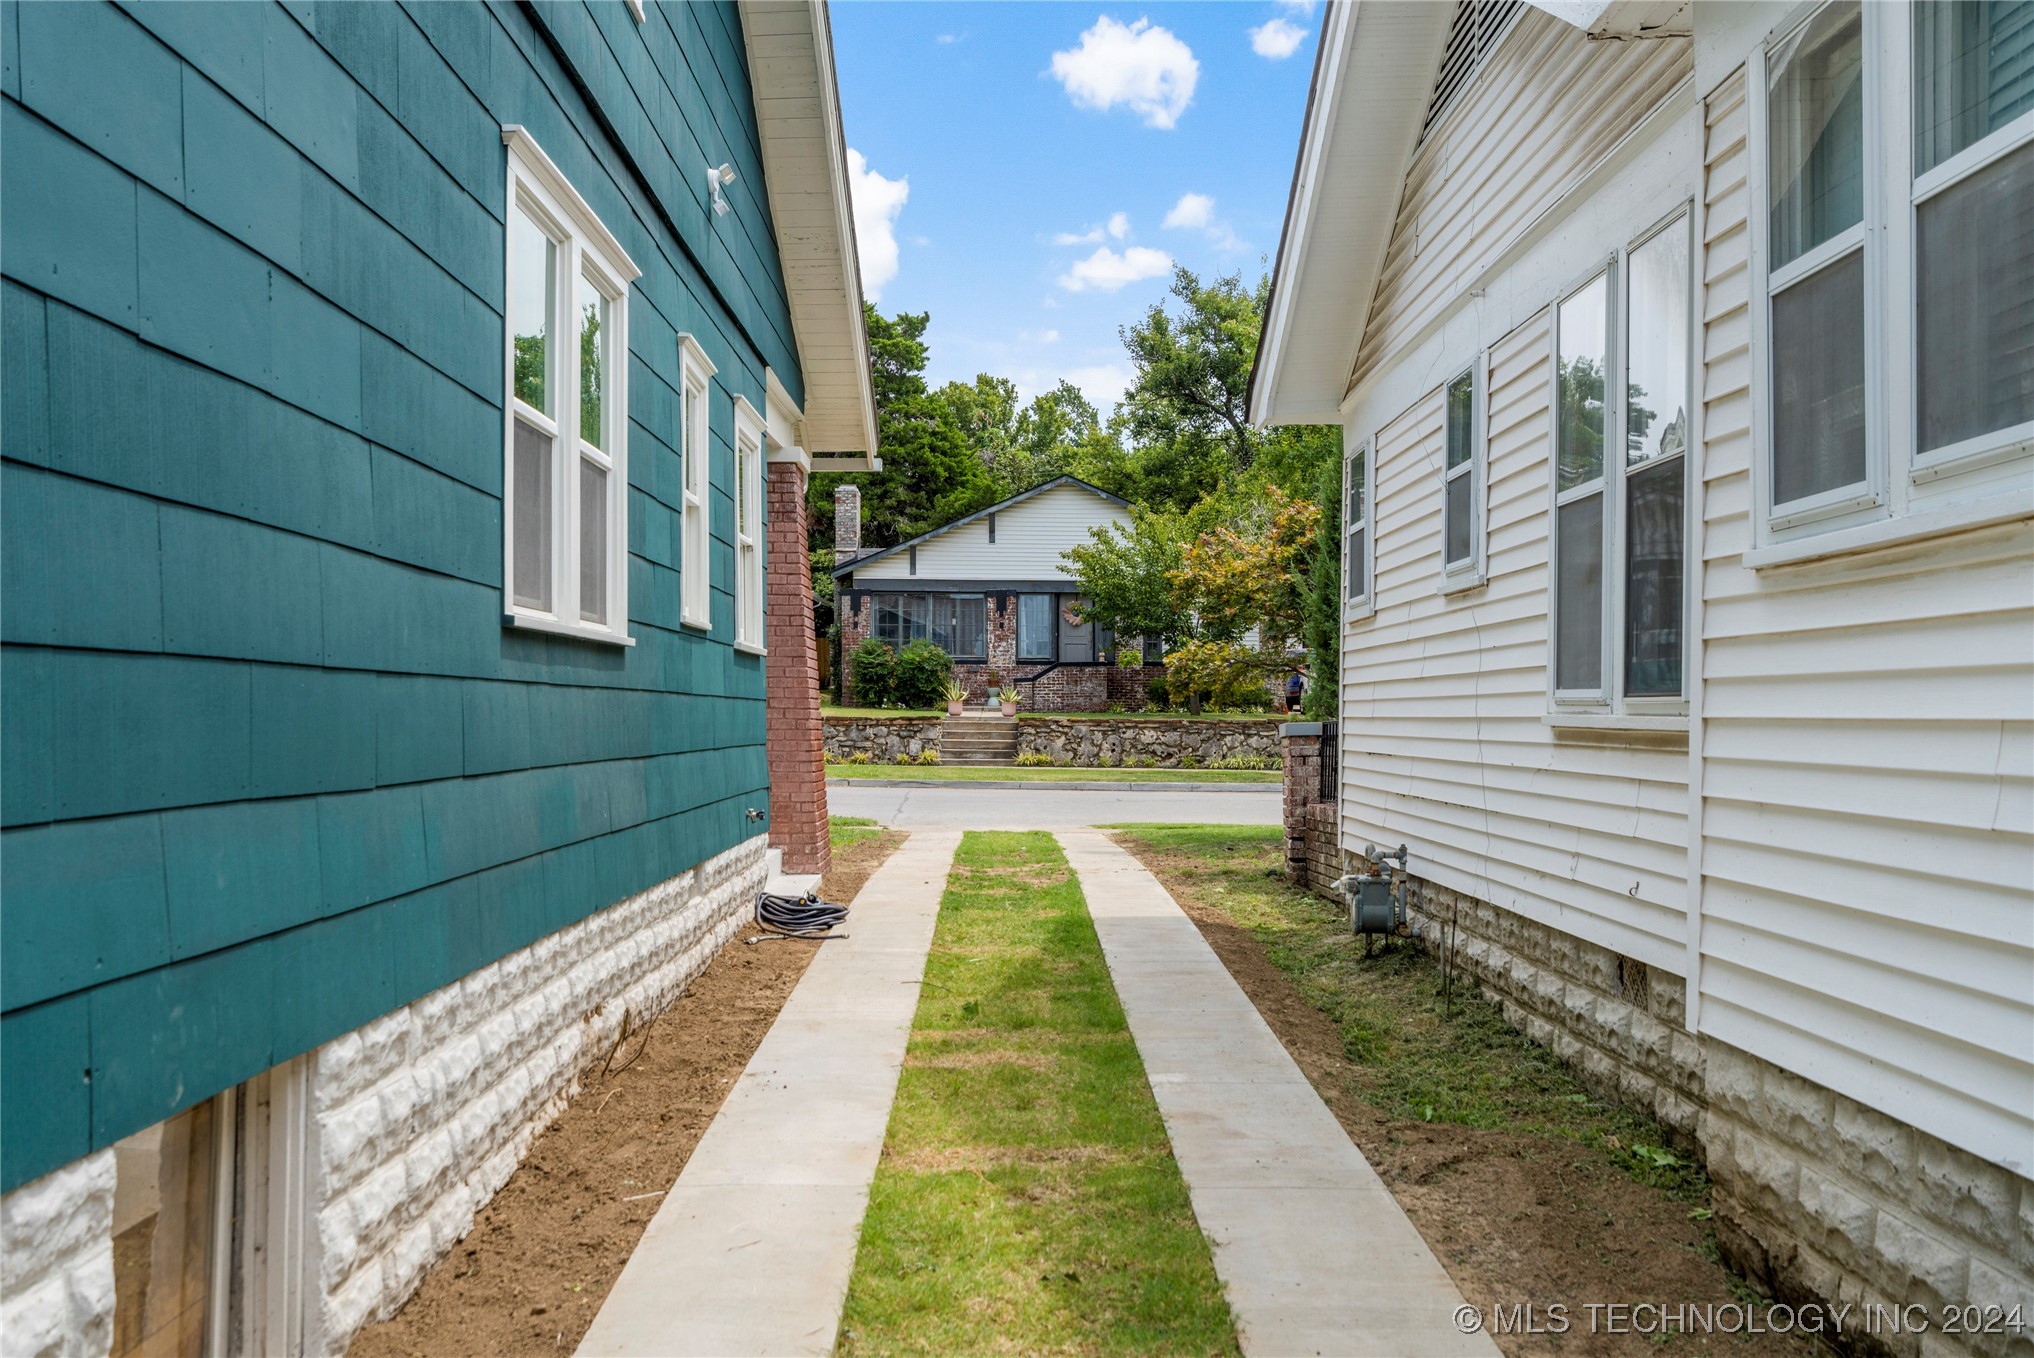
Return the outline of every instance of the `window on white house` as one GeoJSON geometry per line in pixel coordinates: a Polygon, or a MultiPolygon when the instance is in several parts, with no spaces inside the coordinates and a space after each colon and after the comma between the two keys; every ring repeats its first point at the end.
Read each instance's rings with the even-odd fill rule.
{"type": "Polygon", "coordinates": [[[1445,392],[1445,465],[1443,471],[1444,522],[1444,572],[1449,575],[1474,574],[1478,557],[1474,518],[1478,482],[1479,442],[1477,435],[1478,406],[1475,367],[1470,368],[1448,383],[1445,392]]]}
{"type": "Polygon", "coordinates": [[[874,637],[899,651],[914,640],[930,640],[955,660],[976,661],[986,660],[986,598],[980,595],[932,594],[881,594],[873,597],[874,637]]]}
{"type": "Polygon", "coordinates": [[[1370,597],[1369,562],[1369,498],[1367,480],[1371,444],[1359,444],[1345,458],[1344,469],[1343,570],[1345,606],[1366,603],[1370,597]]]}
{"type": "Polygon", "coordinates": [[[736,640],[738,644],[760,650],[764,645],[764,606],[765,592],[762,494],[764,425],[761,416],[743,399],[737,396],[735,431],[736,640]]]}
{"type": "Polygon", "coordinates": [[[1622,426],[1625,451],[1622,537],[1624,562],[1623,692],[1626,697],[1678,698],[1682,692],[1685,467],[1689,428],[1691,318],[1690,225],[1682,217],[1627,252],[1622,426]]]}
{"type": "Polygon", "coordinates": [[[2014,478],[1980,470],[2034,449],[2034,246],[2034,0],[1867,5],[1835,0],[1758,53],[1763,97],[1754,107],[1761,216],[1765,311],[1755,318],[1754,338],[1770,391],[1761,425],[1762,532],[1782,538],[1854,526],[2015,486],[2014,478]]]}
{"type": "Polygon", "coordinates": [[[507,129],[509,201],[505,238],[507,426],[504,451],[506,619],[513,624],[626,643],[627,298],[638,271],[596,216],[520,128],[507,129]]]}
{"type": "Polygon", "coordinates": [[[1024,594],[1019,596],[1017,658],[1021,661],[1050,661],[1055,657],[1056,615],[1055,596],[1050,594],[1024,594]]]}
{"type": "Polygon", "coordinates": [[[1867,485],[1865,362],[1866,297],[1864,200],[1866,173],[1862,11],[1856,0],[1824,8],[1774,53],[1768,68],[1769,287],[1773,341],[1773,447],[1771,503],[1776,514],[1810,512],[1861,493],[1867,485]]]}
{"type": "Polygon", "coordinates": [[[1680,700],[1683,691],[1686,456],[1690,429],[1692,316],[1690,216],[1684,211],[1619,252],[1609,265],[1560,302],[1556,314],[1557,369],[1554,496],[1553,694],[1556,702],[1606,707],[1636,700],[1632,711],[1680,700]]]}
{"type": "Polygon", "coordinates": [[[1606,412],[1604,381],[1608,366],[1610,275],[1606,269],[1560,303],[1556,318],[1555,506],[1554,685],[1557,696],[1600,697],[1603,689],[1603,586],[1606,412]]]}
{"type": "Polygon", "coordinates": [[[2019,439],[2034,435],[2034,204],[2034,0],[1916,4],[1913,11],[1914,146],[1917,450],[1922,457],[1985,442],[2006,430],[2019,439]]]}
{"type": "Polygon", "coordinates": [[[680,407],[681,508],[681,620],[685,626],[707,629],[712,627],[710,506],[711,464],[709,409],[710,380],[716,369],[692,335],[679,335],[681,378],[680,407]]]}

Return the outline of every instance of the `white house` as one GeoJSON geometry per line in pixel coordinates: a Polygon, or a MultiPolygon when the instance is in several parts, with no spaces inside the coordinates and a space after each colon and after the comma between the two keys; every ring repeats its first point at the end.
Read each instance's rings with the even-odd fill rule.
{"type": "Polygon", "coordinates": [[[898,649],[914,640],[931,639],[954,659],[956,675],[978,700],[1005,683],[1017,687],[1028,711],[1102,710],[1112,701],[1141,706],[1149,680],[1164,672],[1157,644],[1123,666],[1114,634],[1075,616],[1078,583],[1063,553],[1090,542],[1093,529],[1131,527],[1128,502],[1074,477],[1064,475],[886,549],[860,548],[859,489],[848,485],[837,491],[835,579],[844,655],[871,636],[898,649]]]}
{"type": "Polygon", "coordinates": [[[1784,1297],[1984,1306],[2034,1302],[2034,293],[2034,3],[1379,2],[1328,7],[1252,396],[1258,423],[1339,423],[1348,453],[1338,847],[1407,843],[1426,914],[1460,914],[1464,960],[1529,1031],[1699,1144],[1716,1179],[1719,1238],[1734,1262],[1784,1297]]]}

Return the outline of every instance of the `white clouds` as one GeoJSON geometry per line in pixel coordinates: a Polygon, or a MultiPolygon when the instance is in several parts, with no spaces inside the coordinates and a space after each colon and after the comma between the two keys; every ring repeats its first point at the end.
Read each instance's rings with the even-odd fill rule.
{"type": "Polygon", "coordinates": [[[1187,192],[1181,196],[1163,220],[1162,226],[1167,229],[1181,229],[1198,231],[1209,239],[1220,252],[1234,252],[1246,250],[1248,245],[1238,237],[1228,223],[1216,220],[1214,216],[1215,201],[1211,196],[1196,192],[1187,192]]]}
{"type": "Polygon", "coordinates": [[[1210,196],[1194,192],[1184,193],[1164,219],[1162,225],[1165,229],[1205,229],[1211,221],[1214,201],[1210,196]]]}
{"type": "Polygon", "coordinates": [[[1059,285],[1068,291],[1079,292],[1091,289],[1112,293],[1132,282],[1163,275],[1171,270],[1174,261],[1165,252],[1142,246],[1129,246],[1121,254],[1104,244],[1087,257],[1074,263],[1069,271],[1058,279],[1059,285]]]}
{"type": "Polygon", "coordinates": [[[890,180],[869,168],[863,154],[850,147],[847,152],[852,203],[862,285],[865,297],[871,303],[879,302],[883,288],[896,276],[899,266],[899,253],[895,227],[909,194],[908,176],[890,180]]]}
{"type": "Polygon", "coordinates": [[[1123,362],[1076,368],[1065,372],[1062,377],[1080,389],[1089,400],[1105,418],[1122,399],[1125,393],[1135,380],[1135,370],[1123,362]]]}
{"type": "Polygon", "coordinates": [[[1051,69],[1077,107],[1106,111],[1125,103],[1151,127],[1171,130],[1192,100],[1200,68],[1189,47],[1169,30],[1151,25],[1146,17],[1127,25],[1103,15],[1081,35],[1077,48],[1052,54],[1051,69]]]}
{"type": "Polygon", "coordinates": [[[1305,30],[1281,16],[1249,30],[1252,48],[1256,54],[1270,60],[1282,60],[1292,56],[1306,36],[1305,30]]]}
{"type": "Polygon", "coordinates": [[[1129,233],[1129,220],[1126,213],[1119,211],[1112,214],[1104,223],[1095,225],[1082,232],[1058,232],[1052,238],[1054,244],[1060,246],[1099,244],[1104,240],[1105,236],[1120,240],[1129,233]]]}

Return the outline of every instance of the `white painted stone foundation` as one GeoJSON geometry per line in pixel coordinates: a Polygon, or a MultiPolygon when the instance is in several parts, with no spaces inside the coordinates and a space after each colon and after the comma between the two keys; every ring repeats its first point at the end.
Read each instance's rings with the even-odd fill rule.
{"type": "Polygon", "coordinates": [[[105,1148],[0,1197],[0,1353],[10,1358],[53,1358],[106,1353],[111,1349],[114,1288],[112,1237],[115,1170],[114,1150],[105,1148]]]}
{"type": "MultiPolygon", "coordinates": [[[[582,1074],[608,1057],[626,1015],[637,1025],[666,1009],[734,934],[766,874],[766,836],[760,836],[524,948],[316,1050],[308,1061],[312,1123],[306,1198],[313,1214],[306,1270],[306,1352],[343,1353],[360,1327],[394,1314],[431,1266],[465,1236],[477,1211],[502,1186],[540,1132],[578,1089],[582,1074]]],[[[108,1148],[0,1197],[0,1354],[13,1358],[106,1354],[111,1344],[114,1295],[111,1240],[115,1156],[108,1148]]]]}

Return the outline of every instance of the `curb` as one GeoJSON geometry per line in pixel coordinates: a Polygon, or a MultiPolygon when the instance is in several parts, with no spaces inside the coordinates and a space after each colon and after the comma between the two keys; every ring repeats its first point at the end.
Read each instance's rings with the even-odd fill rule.
{"type": "Polygon", "coordinates": [[[1137,790],[1141,791],[1156,790],[1188,792],[1244,791],[1283,794],[1281,783],[1194,783],[1161,781],[1097,780],[1044,782],[1011,780],[929,780],[844,778],[828,776],[828,786],[955,789],[962,788],[1036,790],[1137,790]]]}

